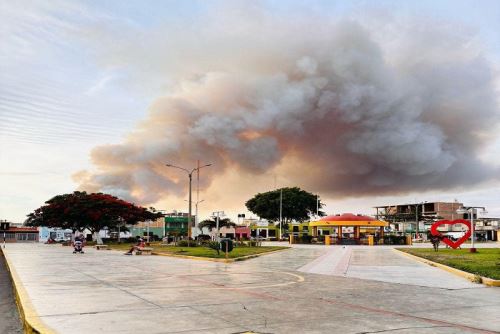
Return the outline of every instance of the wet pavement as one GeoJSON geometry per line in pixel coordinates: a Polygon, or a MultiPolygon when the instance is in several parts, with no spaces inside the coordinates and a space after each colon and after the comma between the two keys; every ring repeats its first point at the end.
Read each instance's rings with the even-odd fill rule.
{"type": "MultiPolygon", "coordinates": [[[[70,248],[53,245],[18,244],[8,248],[7,254],[25,288],[38,318],[57,333],[239,333],[249,331],[261,333],[369,333],[389,331],[393,333],[495,333],[500,331],[500,288],[484,287],[480,285],[468,287],[441,287],[437,285],[405,284],[377,280],[377,268],[390,267],[387,262],[395,258],[396,267],[414,267],[414,260],[391,253],[377,254],[370,251],[353,256],[360,248],[353,251],[348,265],[360,267],[369,264],[373,277],[357,278],[297,271],[332,251],[327,247],[299,247],[249,260],[230,264],[157,256],[123,256],[121,252],[86,249],[85,255],[73,255],[70,248]]],[[[334,266],[343,266],[339,260],[334,266]]],[[[437,279],[430,275],[429,281],[437,279]]],[[[444,277],[453,277],[447,273],[444,277]]]]}
{"type": "Polygon", "coordinates": [[[403,254],[390,247],[379,246],[375,247],[365,246],[330,246],[325,254],[315,260],[300,268],[298,271],[328,275],[374,280],[393,283],[451,289],[482,288],[486,287],[483,285],[473,283],[458,276],[453,275],[441,269],[419,262],[409,259],[403,254]]]}
{"type": "Polygon", "coordinates": [[[22,325],[19,316],[13,293],[13,288],[9,273],[8,273],[3,255],[0,250],[0,334],[10,334],[23,333],[22,325]]]}

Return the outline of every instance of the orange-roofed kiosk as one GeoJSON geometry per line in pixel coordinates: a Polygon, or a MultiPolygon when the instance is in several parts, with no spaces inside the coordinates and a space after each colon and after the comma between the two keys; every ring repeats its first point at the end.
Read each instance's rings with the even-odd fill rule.
{"type": "Polygon", "coordinates": [[[351,213],[346,213],[341,215],[333,215],[324,217],[317,221],[309,222],[309,228],[311,229],[313,237],[318,237],[318,228],[329,228],[334,227],[335,232],[331,235],[325,236],[325,244],[374,244],[378,243],[378,240],[383,240],[384,234],[384,227],[390,225],[386,222],[377,220],[372,217],[361,215],[355,215],[351,213]]]}

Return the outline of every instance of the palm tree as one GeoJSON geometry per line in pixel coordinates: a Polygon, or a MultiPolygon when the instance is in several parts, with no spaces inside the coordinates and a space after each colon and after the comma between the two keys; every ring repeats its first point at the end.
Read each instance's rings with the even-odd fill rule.
{"type": "MultiPolygon", "coordinates": [[[[214,217],[214,218],[201,221],[198,226],[201,232],[202,230],[203,232],[203,228],[206,227],[208,228],[210,232],[217,227],[217,218],[214,217]]],[[[222,218],[224,219],[219,219],[219,229],[222,227],[228,227],[235,226],[237,225],[228,218],[222,218]]]]}

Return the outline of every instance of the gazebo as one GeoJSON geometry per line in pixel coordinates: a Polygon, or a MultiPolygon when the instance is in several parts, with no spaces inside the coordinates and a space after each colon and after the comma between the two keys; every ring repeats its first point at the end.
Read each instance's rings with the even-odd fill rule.
{"type": "Polygon", "coordinates": [[[342,244],[353,243],[358,244],[362,243],[361,233],[367,237],[366,243],[370,244],[370,236],[374,237],[378,234],[378,238],[383,238],[384,234],[384,227],[390,225],[386,222],[377,220],[372,217],[361,215],[355,215],[351,213],[345,213],[341,215],[332,215],[324,217],[317,221],[310,222],[309,227],[311,228],[313,237],[318,237],[318,228],[334,228],[336,232],[336,236],[331,240],[331,235],[324,239],[327,244],[330,243],[326,241],[333,241],[333,243],[342,244]],[[353,227],[354,232],[353,234],[353,238],[344,236],[343,229],[345,227],[353,227]]]}

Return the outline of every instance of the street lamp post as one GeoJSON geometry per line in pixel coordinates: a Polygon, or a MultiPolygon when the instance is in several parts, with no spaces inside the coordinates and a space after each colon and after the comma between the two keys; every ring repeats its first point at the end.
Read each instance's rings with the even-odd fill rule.
{"type": "Polygon", "coordinates": [[[150,242],[150,229],[149,231],[151,220],[149,220],[145,223],[147,223],[147,242],[150,242]]]}
{"type": "Polygon", "coordinates": [[[118,243],[121,243],[121,227],[124,223],[124,219],[121,217],[119,217],[118,230],[118,243]]]}
{"type": "Polygon", "coordinates": [[[456,210],[457,214],[462,214],[469,213],[470,216],[469,216],[471,224],[471,248],[468,250],[473,253],[476,252],[476,248],[474,246],[475,233],[474,218],[474,213],[477,209],[481,209],[481,214],[486,214],[487,212],[485,208],[486,207],[477,207],[472,206],[468,207],[462,207],[456,210]]]}
{"type": "Polygon", "coordinates": [[[198,206],[200,203],[204,202],[204,199],[200,200],[195,203],[195,228],[196,234],[198,234],[198,231],[196,229],[199,225],[199,221],[198,206]]]}
{"type": "MultiPolygon", "coordinates": [[[[198,204],[204,202],[204,199],[201,200],[197,200],[195,203],[195,223],[194,225],[195,229],[194,229],[196,233],[193,233],[193,236],[196,237],[198,233],[197,228],[199,224],[198,209],[198,204]]],[[[189,200],[185,200],[183,201],[187,201],[189,200]]]]}
{"type": "Polygon", "coordinates": [[[180,169],[184,171],[188,174],[189,180],[189,197],[188,224],[188,241],[191,237],[192,221],[192,176],[193,172],[198,171],[202,168],[207,167],[212,165],[213,164],[208,164],[201,166],[195,168],[190,171],[188,169],[170,164],[166,164],[167,167],[170,167],[180,169]]]}
{"type": "Polygon", "coordinates": [[[156,210],[164,215],[160,218],[162,218],[163,234],[162,238],[164,238],[166,235],[166,229],[165,214],[163,213],[167,213],[167,210],[156,210]]]}
{"type": "Polygon", "coordinates": [[[416,223],[415,232],[415,238],[418,239],[419,231],[419,224],[418,211],[418,207],[421,206],[422,206],[422,215],[424,211],[423,207],[426,202],[421,202],[419,203],[413,204],[409,204],[415,206],[415,219],[416,223]]]}

